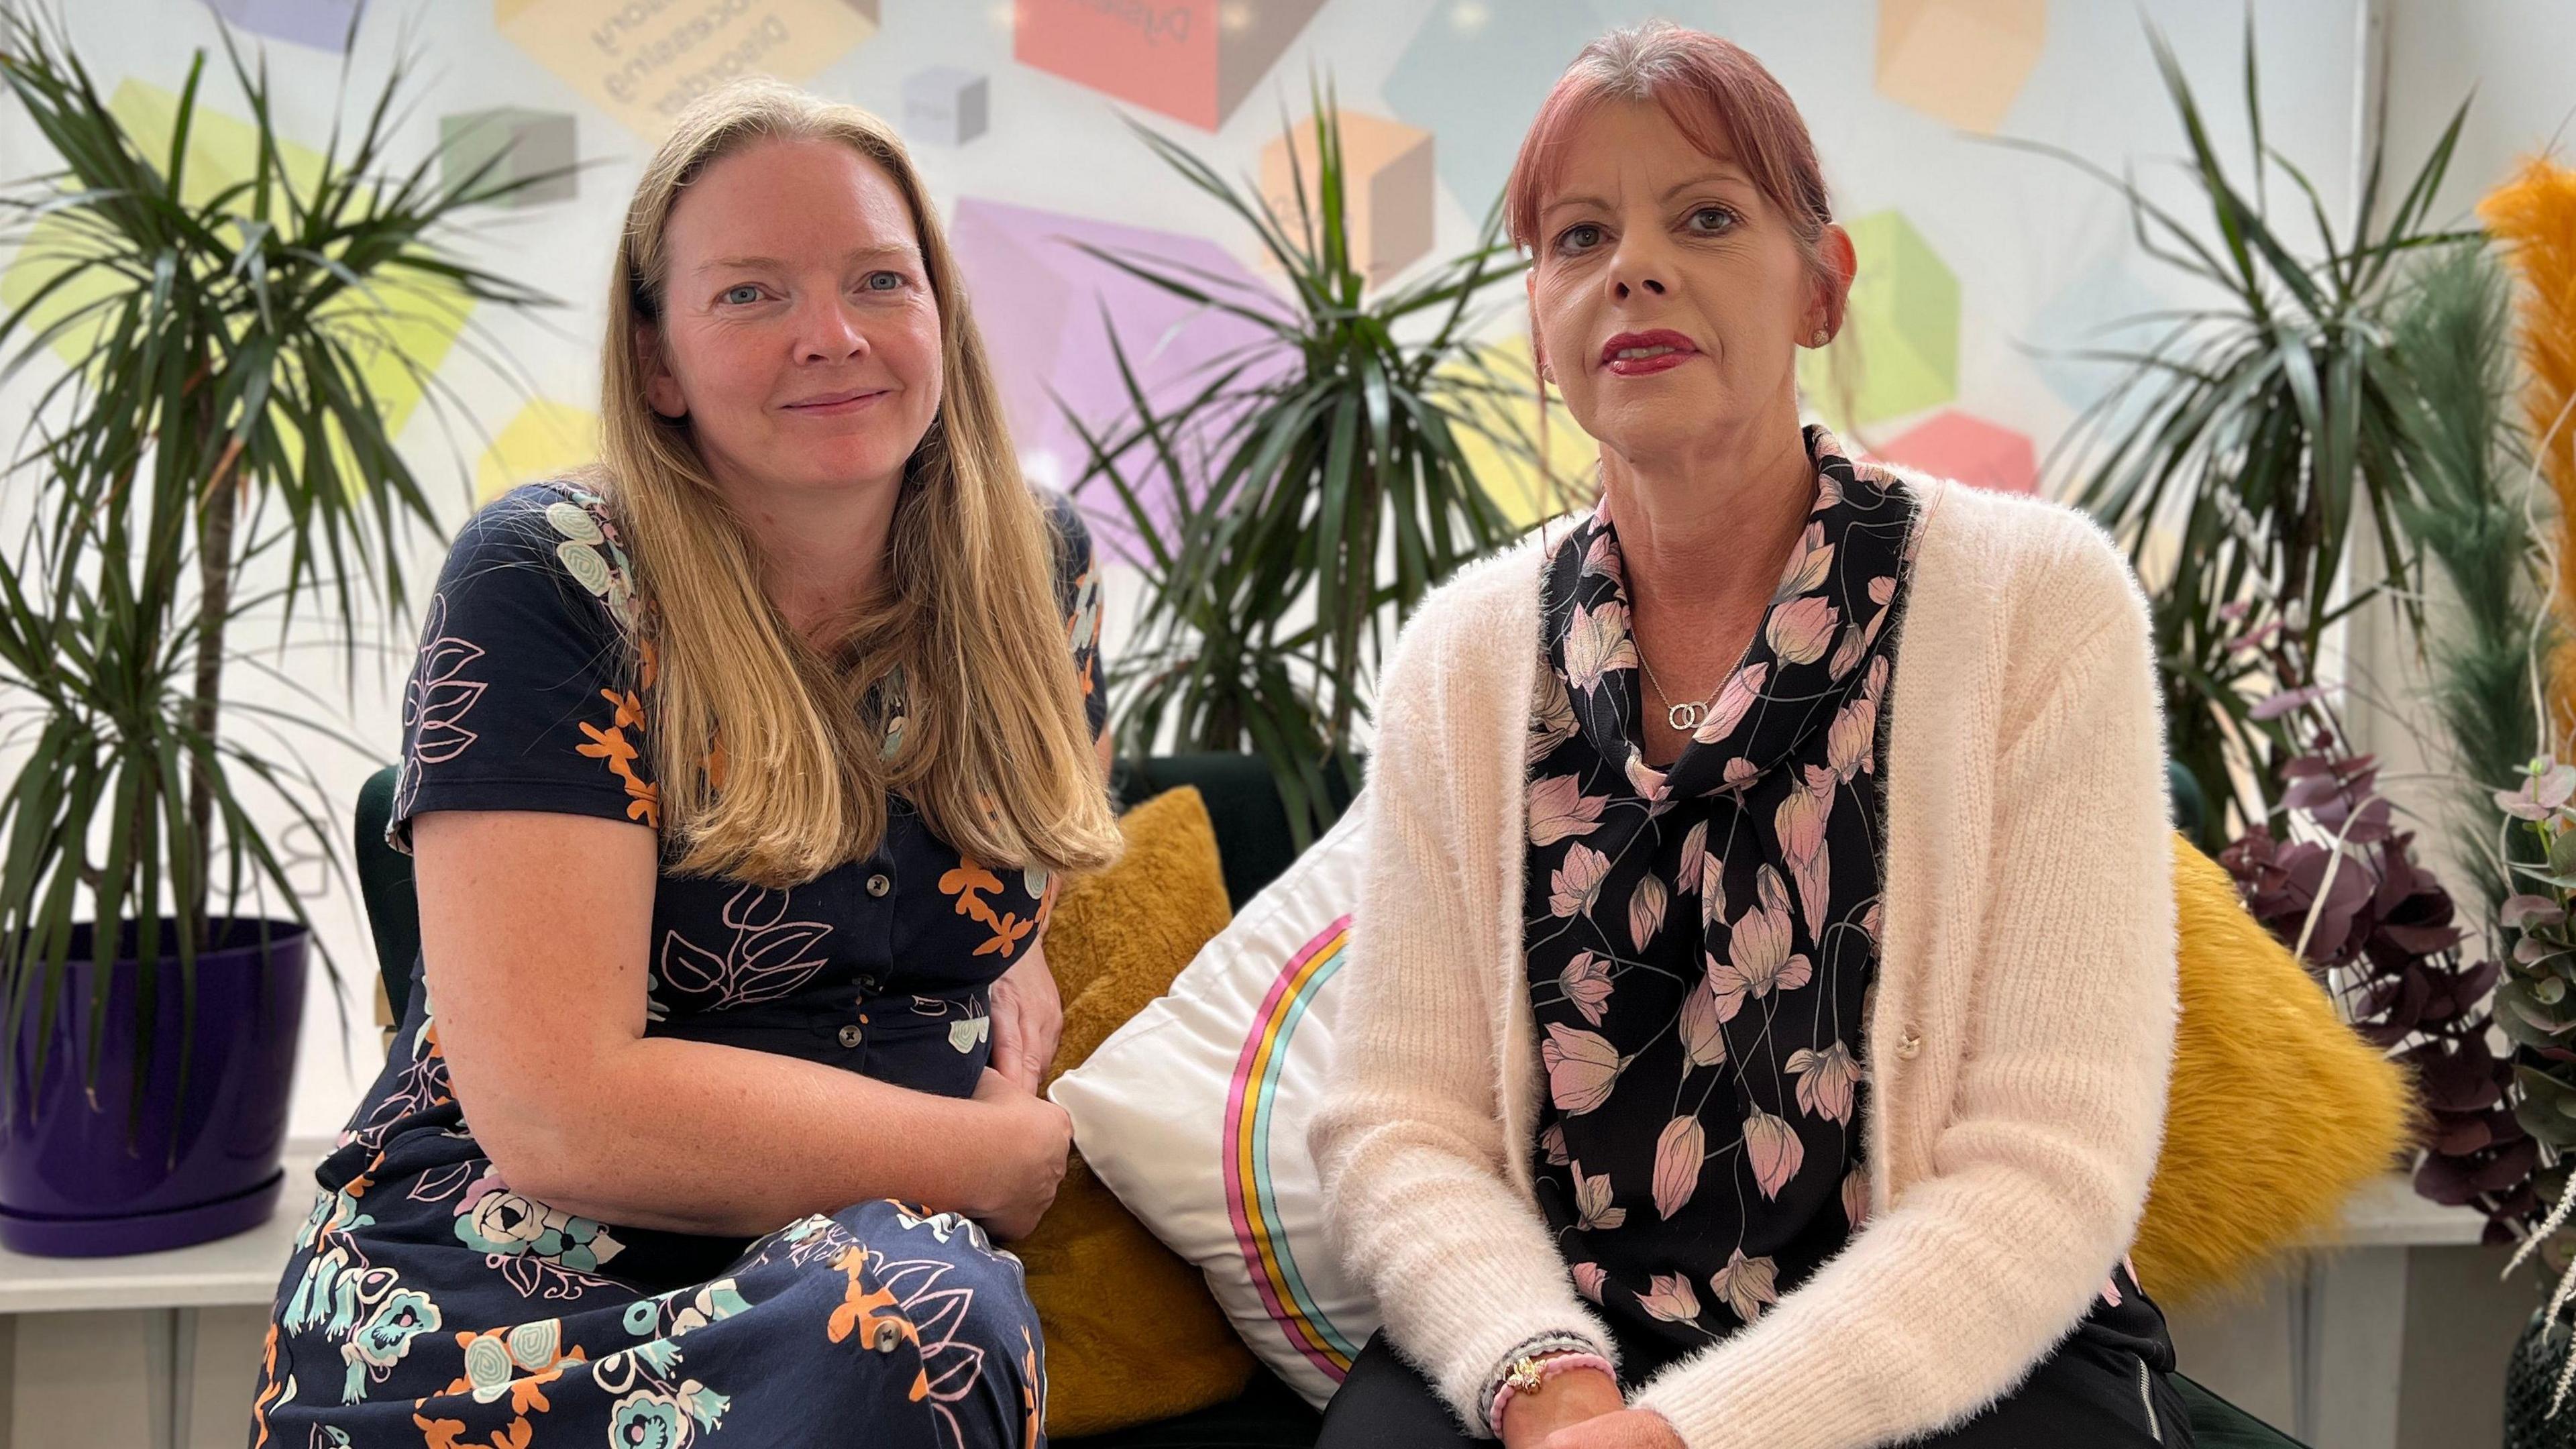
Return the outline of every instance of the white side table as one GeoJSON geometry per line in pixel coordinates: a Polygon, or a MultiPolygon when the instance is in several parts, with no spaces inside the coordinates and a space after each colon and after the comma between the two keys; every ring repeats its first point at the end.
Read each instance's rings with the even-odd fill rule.
{"type": "Polygon", "coordinates": [[[327,1142],[298,1140],[287,1145],[289,1179],[276,1213],[256,1230],[171,1252],[106,1258],[41,1258],[0,1251],[0,1323],[6,1324],[9,1395],[0,1423],[0,1444],[19,1449],[78,1444],[110,1449],[193,1449],[201,1444],[235,1449],[245,1440],[249,1405],[269,1304],[311,1205],[311,1167],[327,1150],[327,1142]],[[212,1412],[198,1415],[201,1399],[212,1412]]]}

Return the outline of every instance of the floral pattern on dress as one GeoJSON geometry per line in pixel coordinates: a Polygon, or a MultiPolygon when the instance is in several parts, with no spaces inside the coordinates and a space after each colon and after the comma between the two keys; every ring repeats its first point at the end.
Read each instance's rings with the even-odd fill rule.
{"type": "MultiPolygon", "coordinates": [[[[750,1241],[610,1224],[518,1191],[483,1152],[453,1093],[430,981],[415,960],[408,1003],[380,1073],[318,1174],[319,1195],[281,1278],[254,1399],[252,1444],[468,1449],[809,1443],[861,1423],[868,1443],[934,1449],[1039,1444],[1044,1360],[1018,1262],[965,1219],[890,1201],[859,1202],[750,1241]]],[[[897,795],[880,849],[790,889],[665,874],[656,883],[645,986],[646,1032],[785,1054],[921,1091],[968,1097],[990,1056],[989,984],[1026,952],[1047,899],[1043,870],[985,866],[935,836],[897,795]]],[[[403,756],[389,841],[407,849],[412,817],[435,810],[546,810],[659,828],[658,794],[644,743],[655,673],[623,537],[603,500],[571,485],[539,483],[505,494],[462,531],[432,598],[405,703],[403,756]]],[[[1066,503],[1050,501],[1063,552],[1055,585],[1077,679],[1096,671],[1098,616],[1088,537],[1066,503]]],[[[900,734],[900,680],[888,733],[900,734]]]]}
{"type": "Polygon", "coordinates": [[[1877,961],[1882,820],[1878,730],[1914,535],[1915,501],[1889,474],[1853,464],[1827,432],[1808,437],[1817,470],[1809,517],[1745,654],[1689,716],[1690,735],[1677,759],[1654,767],[1642,752],[1640,667],[1613,520],[1582,517],[1546,557],[1540,668],[1528,734],[1526,965],[1547,1088],[1535,1161],[1539,1200],[1580,1291],[1603,1307],[1623,1341],[1674,1355],[1750,1324],[1840,1248],[1867,1208],[1859,1118],[1866,1086],[1861,1043],[1877,961]]]}

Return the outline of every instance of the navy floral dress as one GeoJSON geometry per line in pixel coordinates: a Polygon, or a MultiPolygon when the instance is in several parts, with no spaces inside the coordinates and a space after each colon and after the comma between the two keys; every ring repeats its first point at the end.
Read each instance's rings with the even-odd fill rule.
{"type": "MultiPolygon", "coordinates": [[[[479,1147],[450,1090],[431,997],[419,961],[385,1067],[318,1175],[320,1194],[282,1277],[255,1402],[252,1445],[666,1449],[841,1442],[948,1449],[1042,1443],[1043,1353],[1018,1262],[962,1216],[881,1200],[806,1218],[751,1241],[633,1228],[574,1216],[514,1190],[479,1147]]],[[[653,907],[647,1031],[821,1061],[919,1091],[968,1097],[991,1053],[987,987],[1029,947],[1047,894],[1043,871],[988,868],[940,841],[898,797],[879,851],[788,890],[663,875],[653,907]]],[[[598,498],[564,483],[520,487],[477,515],[457,541],[432,599],[404,704],[404,748],[390,840],[406,850],[413,816],[445,809],[543,810],[660,825],[645,735],[653,658],[626,642],[636,604],[618,525],[598,498]]],[[[1059,595],[1096,734],[1104,715],[1097,679],[1098,597],[1087,534],[1058,499],[1059,595]]],[[[902,727],[899,708],[886,711],[889,748],[902,727]]]]}
{"type": "MultiPolygon", "coordinates": [[[[1745,656],[1687,723],[1692,736],[1665,769],[1647,764],[1640,741],[1641,682],[1614,520],[1588,515],[1546,555],[1541,661],[1531,722],[1525,938],[1527,981],[1549,1085],[1534,1162],[1537,1198],[1580,1292],[1603,1308],[1631,1383],[1751,1323],[1841,1250],[1870,1210],[1861,1120],[1868,1089],[1864,1035],[1879,961],[1885,799],[1882,725],[1916,535],[1917,497],[1883,469],[1853,463],[1828,431],[1808,430],[1816,486],[1809,519],[1745,656]]],[[[2188,1442],[2187,1418],[2165,1377],[2175,1365],[2161,1316],[2121,1266],[2071,1340],[2012,1399],[1935,1444],[2188,1442]]]]}

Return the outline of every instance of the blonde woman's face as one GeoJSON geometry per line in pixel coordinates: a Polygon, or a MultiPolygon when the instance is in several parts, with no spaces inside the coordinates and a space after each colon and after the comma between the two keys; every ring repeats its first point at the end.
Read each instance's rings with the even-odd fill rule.
{"type": "Polygon", "coordinates": [[[754,144],[706,167],[674,206],[667,225],[668,273],[660,327],[638,330],[649,403],[665,417],[686,416],[709,469],[729,488],[808,491],[891,485],[926,432],[939,407],[942,381],[941,322],[908,208],[893,179],[877,163],[834,141],[778,140],[754,144]]]}
{"type": "MultiPolygon", "coordinates": [[[[1790,227],[1732,155],[1705,155],[1652,103],[1607,103],[1572,129],[1555,179],[1541,200],[1533,266],[1527,277],[1538,347],[1576,422],[1598,440],[1632,459],[1683,450],[1794,401],[1795,349],[1829,321],[1831,299],[1814,279],[1790,227]]],[[[1830,228],[1824,245],[1829,260],[1849,254],[1839,228],[1830,228]]]]}

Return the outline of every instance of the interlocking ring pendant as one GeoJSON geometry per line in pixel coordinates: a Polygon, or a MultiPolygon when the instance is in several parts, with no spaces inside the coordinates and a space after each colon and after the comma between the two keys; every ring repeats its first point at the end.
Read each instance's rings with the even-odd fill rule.
{"type": "Polygon", "coordinates": [[[1707,707],[1704,701],[1671,705],[1667,711],[1668,724],[1676,733],[1694,730],[1706,717],[1707,707]]]}

